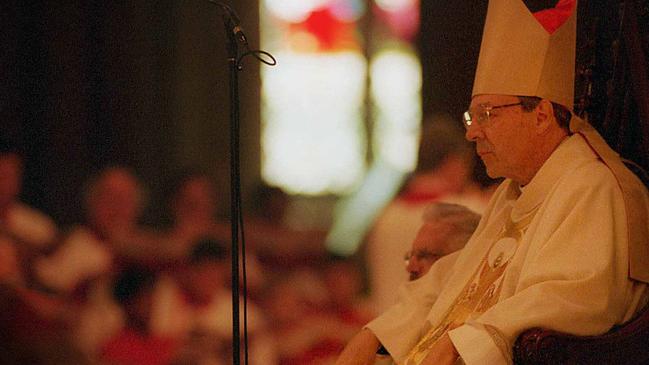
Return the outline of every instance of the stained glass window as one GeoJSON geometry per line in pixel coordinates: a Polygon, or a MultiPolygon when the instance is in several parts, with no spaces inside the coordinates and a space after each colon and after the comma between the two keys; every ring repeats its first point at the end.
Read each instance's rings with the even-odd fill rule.
{"type": "Polygon", "coordinates": [[[262,0],[261,5],[261,45],[278,59],[277,67],[262,69],[262,176],[269,184],[281,187],[289,193],[312,194],[350,194],[362,187],[370,168],[378,161],[398,171],[407,172],[414,168],[421,115],[420,97],[421,73],[413,42],[418,30],[419,0],[380,0],[373,2],[361,0],[262,0]]]}

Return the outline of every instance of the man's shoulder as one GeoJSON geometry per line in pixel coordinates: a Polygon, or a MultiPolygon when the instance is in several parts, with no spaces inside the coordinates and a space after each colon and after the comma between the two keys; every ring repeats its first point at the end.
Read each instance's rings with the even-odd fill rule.
{"type": "Polygon", "coordinates": [[[584,163],[567,172],[558,179],[547,195],[546,200],[551,200],[563,206],[575,205],[580,201],[589,201],[593,204],[603,204],[608,206],[615,202],[623,203],[624,200],[620,184],[616,177],[609,167],[599,160],[593,160],[584,163]]]}
{"type": "MultiPolygon", "coordinates": [[[[576,188],[589,188],[587,187],[600,188],[609,187],[617,190],[621,189],[621,184],[631,184],[638,185],[639,181],[635,175],[627,168],[618,166],[617,169],[611,167],[596,153],[585,139],[579,135],[573,135],[565,145],[565,148],[561,151],[564,158],[559,161],[559,168],[563,170],[561,178],[556,180],[557,184],[562,183],[570,184],[576,188]]],[[[616,156],[616,162],[609,161],[608,163],[623,165],[622,161],[616,156]]]]}
{"type": "Polygon", "coordinates": [[[604,162],[599,159],[591,159],[589,160],[585,160],[572,170],[567,172],[564,176],[564,180],[569,183],[573,183],[579,186],[602,186],[606,185],[617,186],[618,184],[615,176],[612,171],[604,162]]]}

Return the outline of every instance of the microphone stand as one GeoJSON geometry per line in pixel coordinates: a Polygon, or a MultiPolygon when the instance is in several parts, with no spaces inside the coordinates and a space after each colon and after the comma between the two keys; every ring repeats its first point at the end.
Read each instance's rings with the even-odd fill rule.
{"type": "Polygon", "coordinates": [[[230,7],[216,0],[207,0],[219,7],[223,19],[227,41],[226,46],[229,74],[230,118],[230,171],[231,211],[231,274],[232,306],[232,329],[233,365],[241,364],[240,357],[241,334],[240,327],[240,314],[239,307],[240,299],[239,270],[240,266],[239,255],[239,240],[241,236],[241,253],[243,273],[244,309],[244,334],[245,364],[248,364],[247,337],[246,275],[245,256],[245,242],[243,228],[243,216],[241,212],[240,146],[239,135],[240,127],[238,77],[238,72],[242,70],[240,63],[243,58],[249,55],[253,56],[263,63],[272,66],[276,65],[276,60],[270,53],[260,50],[250,50],[238,16],[230,7]],[[245,52],[241,53],[239,49],[241,43],[245,48],[245,52]]]}
{"type": "Polygon", "coordinates": [[[232,292],[233,356],[233,364],[240,365],[240,348],[239,277],[239,220],[241,216],[240,171],[239,153],[240,145],[239,138],[240,124],[238,78],[238,42],[230,26],[231,24],[224,15],[224,23],[227,40],[226,46],[229,74],[230,118],[230,181],[231,203],[231,285],[232,292]]]}

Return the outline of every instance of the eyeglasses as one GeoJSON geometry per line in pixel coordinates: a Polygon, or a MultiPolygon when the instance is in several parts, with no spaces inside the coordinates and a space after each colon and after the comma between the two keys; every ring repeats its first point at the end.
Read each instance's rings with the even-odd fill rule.
{"type": "Polygon", "coordinates": [[[489,104],[482,104],[478,106],[478,110],[472,112],[470,110],[463,113],[463,126],[467,129],[475,124],[482,126],[490,120],[491,112],[492,110],[521,105],[523,103],[519,102],[515,103],[493,106],[489,104]]]}
{"type": "Polygon", "coordinates": [[[409,251],[405,253],[404,258],[405,263],[407,266],[409,262],[413,257],[417,259],[418,261],[423,260],[428,260],[435,261],[441,257],[443,255],[440,255],[433,253],[429,251],[420,250],[416,250],[414,251],[409,251]]]}

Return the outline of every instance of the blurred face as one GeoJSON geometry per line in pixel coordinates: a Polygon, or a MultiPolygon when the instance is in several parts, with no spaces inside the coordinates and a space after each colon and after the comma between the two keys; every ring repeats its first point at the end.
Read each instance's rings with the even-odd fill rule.
{"type": "Polygon", "coordinates": [[[176,218],[182,220],[186,219],[191,220],[199,220],[212,219],[215,212],[215,193],[212,185],[208,178],[204,177],[195,177],[186,181],[179,190],[175,200],[174,207],[176,218]]]}
{"type": "Polygon", "coordinates": [[[470,141],[475,142],[477,153],[485,164],[488,175],[493,178],[502,177],[510,178],[521,183],[526,178],[521,175],[521,171],[529,171],[531,156],[534,152],[534,138],[532,126],[535,119],[535,112],[524,112],[520,105],[498,108],[500,106],[519,103],[519,99],[515,96],[501,95],[477,95],[472,100],[469,110],[476,121],[466,129],[466,138],[470,141]],[[494,108],[489,111],[489,116],[485,118],[485,109],[494,108]]]}
{"type": "Polygon", "coordinates": [[[97,184],[89,199],[89,217],[92,223],[96,228],[101,230],[114,228],[119,226],[124,227],[131,227],[136,223],[140,212],[140,200],[141,198],[137,182],[131,174],[124,170],[117,169],[104,175],[97,184]]]}
{"type": "Polygon", "coordinates": [[[11,153],[0,154],[0,209],[7,206],[11,203],[15,201],[21,189],[22,171],[22,160],[18,155],[11,153]]]}
{"type": "Polygon", "coordinates": [[[443,256],[453,252],[453,250],[447,243],[451,227],[447,224],[443,222],[434,221],[432,222],[425,222],[420,228],[412,245],[411,251],[406,254],[406,269],[409,274],[409,279],[414,280],[419,278],[428,272],[430,268],[437,260],[443,256]]]}

